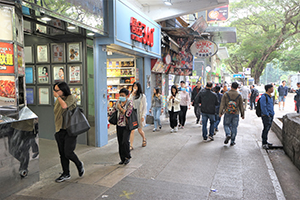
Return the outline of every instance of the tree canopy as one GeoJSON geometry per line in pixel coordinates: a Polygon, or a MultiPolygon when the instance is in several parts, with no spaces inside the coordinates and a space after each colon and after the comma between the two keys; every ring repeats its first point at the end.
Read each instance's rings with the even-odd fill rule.
{"type": "Polygon", "coordinates": [[[251,74],[255,79],[257,83],[267,63],[271,62],[275,58],[282,58],[281,56],[285,51],[287,59],[293,55],[286,53],[291,47],[291,39],[300,32],[300,2],[293,0],[259,0],[255,1],[249,0],[244,0],[230,4],[232,16],[230,26],[237,28],[237,43],[233,44],[226,44],[229,50],[230,59],[224,60],[228,66],[230,71],[234,73],[241,71],[243,67],[251,68],[251,74]]]}

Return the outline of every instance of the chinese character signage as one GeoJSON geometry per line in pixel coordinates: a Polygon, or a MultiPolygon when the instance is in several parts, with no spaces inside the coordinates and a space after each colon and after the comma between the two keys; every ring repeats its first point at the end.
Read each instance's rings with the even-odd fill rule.
{"type": "Polygon", "coordinates": [[[217,52],[218,48],[216,44],[213,42],[209,40],[196,40],[192,45],[190,49],[192,54],[195,56],[205,58],[205,57],[209,57],[213,56],[217,52]]]}
{"type": "Polygon", "coordinates": [[[137,21],[137,19],[133,17],[131,17],[130,24],[131,39],[149,46],[152,47],[153,47],[154,43],[154,38],[153,34],[155,30],[154,28],[150,28],[148,27],[143,23],[139,21],[137,21]]]}
{"type": "Polygon", "coordinates": [[[217,8],[209,10],[207,10],[207,23],[220,22],[226,21],[228,18],[228,5],[224,6],[218,7],[217,8]]]}
{"type": "Polygon", "coordinates": [[[0,73],[6,73],[4,74],[14,73],[14,54],[13,45],[12,43],[8,43],[0,42],[0,73]]]}

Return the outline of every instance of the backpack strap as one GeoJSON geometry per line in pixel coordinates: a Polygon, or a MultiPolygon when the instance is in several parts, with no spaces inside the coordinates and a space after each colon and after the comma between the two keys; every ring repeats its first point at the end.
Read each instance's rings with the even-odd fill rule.
{"type": "Polygon", "coordinates": [[[267,94],[264,94],[266,98],[266,103],[268,103],[268,98],[267,94]]]}
{"type": "Polygon", "coordinates": [[[226,92],[227,98],[228,96],[229,101],[231,101],[231,99],[228,93],[229,92],[226,92]]]}
{"type": "Polygon", "coordinates": [[[241,94],[239,94],[234,101],[236,102],[240,95],[241,94]]]}

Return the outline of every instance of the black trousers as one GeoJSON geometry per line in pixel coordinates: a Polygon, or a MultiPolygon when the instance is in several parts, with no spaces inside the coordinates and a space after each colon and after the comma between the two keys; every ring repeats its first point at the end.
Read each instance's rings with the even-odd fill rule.
{"type": "Polygon", "coordinates": [[[61,163],[63,172],[63,174],[68,175],[70,175],[69,165],[70,163],[70,159],[76,165],[77,169],[81,168],[82,166],[81,162],[78,158],[74,151],[76,147],[76,144],[77,136],[70,136],[68,135],[66,130],[62,129],[54,135],[57,143],[60,156],[61,163]]]}
{"type": "Polygon", "coordinates": [[[173,106],[171,111],[169,111],[169,114],[170,126],[173,130],[174,128],[175,127],[176,127],[178,123],[178,113],[180,112],[174,112],[174,110],[173,106]]]}
{"type": "Polygon", "coordinates": [[[201,107],[197,104],[194,103],[194,112],[197,119],[197,121],[199,121],[201,116],[201,107]]]}
{"type": "Polygon", "coordinates": [[[188,106],[181,106],[180,104],[180,109],[181,109],[179,113],[179,122],[183,127],[185,125],[186,117],[187,110],[188,106]]]}
{"type": "Polygon", "coordinates": [[[250,109],[254,109],[253,108],[255,109],[255,101],[256,97],[250,97],[250,109]],[[253,106],[254,104],[254,108],[253,106]]]}
{"type": "Polygon", "coordinates": [[[129,159],[131,158],[130,149],[130,142],[129,140],[131,131],[124,127],[117,126],[117,136],[119,148],[119,154],[121,161],[123,161],[124,162],[126,158],[129,159]]]}

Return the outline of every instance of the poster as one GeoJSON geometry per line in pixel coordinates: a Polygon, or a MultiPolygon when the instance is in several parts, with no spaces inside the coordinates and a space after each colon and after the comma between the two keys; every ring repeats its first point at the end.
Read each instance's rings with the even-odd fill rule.
{"type": "Polygon", "coordinates": [[[68,44],[68,60],[72,62],[80,61],[81,57],[80,52],[80,43],[70,43],[72,44],[68,44]]]}
{"type": "Polygon", "coordinates": [[[81,79],[81,66],[77,65],[78,66],[74,65],[70,65],[72,66],[69,66],[69,82],[72,83],[80,83],[81,79]]]}
{"type": "Polygon", "coordinates": [[[49,93],[49,88],[39,88],[39,104],[50,104],[49,99],[50,94],[49,93]]]}
{"type": "Polygon", "coordinates": [[[16,15],[16,32],[17,42],[23,45],[24,39],[23,28],[22,23],[23,25],[23,21],[22,17],[21,17],[18,15],[16,15]]]}
{"type": "Polygon", "coordinates": [[[25,61],[25,63],[33,63],[33,59],[32,48],[31,46],[26,46],[25,48],[24,46],[25,61]]]}
{"type": "Polygon", "coordinates": [[[51,49],[52,47],[52,62],[64,62],[64,44],[52,44],[51,49]]]}
{"type": "Polygon", "coordinates": [[[15,77],[13,76],[0,76],[0,106],[15,106],[16,97],[15,82],[15,77]]]}
{"type": "Polygon", "coordinates": [[[60,28],[58,29],[52,28],[54,29],[52,29],[52,33],[55,34],[64,34],[64,32],[60,30],[59,29],[62,29],[63,29],[63,22],[61,20],[57,19],[53,19],[52,18],[51,23],[54,27],[60,28]]]}
{"type": "Polygon", "coordinates": [[[47,63],[49,62],[48,57],[48,46],[46,45],[38,45],[37,48],[37,62],[42,62],[47,63]]]}
{"type": "Polygon", "coordinates": [[[73,97],[75,97],[77,101],[77,105],[81,105],[81,88],[79,87],[70,87],[71,94],[75,96],[73,97]]]}
{"type": "Polygon", "coordinates": [[[53,77],[54,83],[61,82],[61,81],[65,81],[65,71],[64,66],[56,66],[54,67],[53,68],[53,77]]]}
{"type": "Polygon", "coordinates": [[[13,45],[12,43],[8,43],[0,42],[0,73],[6,73],[4,74],[14,73],[14,52],[13,45]]]}
{"type": "Polygon", "coordinates": [[[36,32],[47,34],[47,27],[39,24],[36,24],[36,32]]]}
{"type": "Polygon", "coordinates": [[[34,83],[33,79],[34,81],[33,76],[33,68],[31,67],[26,67],[25,70],[25,83],[28,84],[33,84],[34,83]]]}
{"type": "Polygon", "coordinates": [[[26,88],[26,96],[27,104],[34,104],[34,88],[26,88]]]}
{"type": "Polygon", "coordinates": [[[49,83],[49,68],[46,66],[39,66],[37,72],[38,70],[38,83],[49,83]]]}
{"type": "Polygon", "coordinates": [[[220,22],[222,22],[227,21],[228,17],[228,5],[223,6],[219,7],[209,10],[207,10],[207,23],[220,22]]]}
{"type": "Polygon", "coordinates": [[[12,21],[13,17],[12,16],[12,8],[4,7],[5,6],[1,7],[0,17],[1,21],[1,27],[0,36],[0,40],[13,40],[13,36],[12,21]]]}
{"type": "Polygon", "coordinates": [[[25,73],[25,67],[24,56],[24,52],[22,47],[18,46],[17,45],[18,53],[17,57],[18,59],[18,74],[20,75],[24,75],[25,73]]]}

